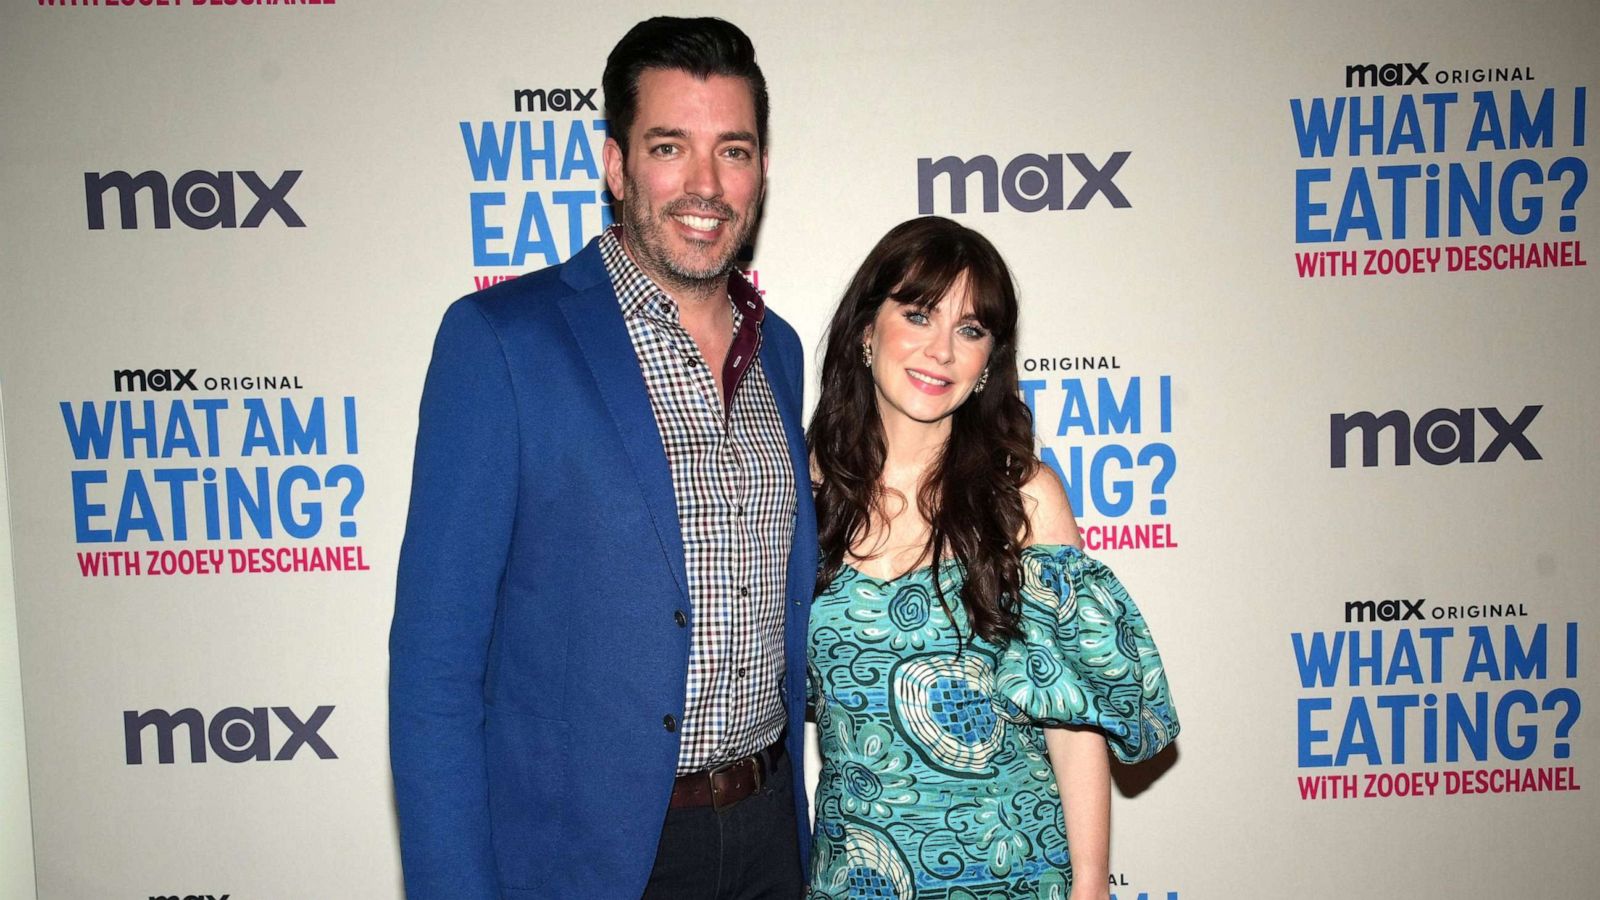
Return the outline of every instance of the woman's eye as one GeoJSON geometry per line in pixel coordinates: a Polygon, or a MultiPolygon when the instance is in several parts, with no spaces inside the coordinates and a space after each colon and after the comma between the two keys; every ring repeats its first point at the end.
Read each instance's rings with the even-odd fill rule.
{"type": "Polygon", "coordinates": [[[926,324],[929,320],[927,315],[921,311],[913,310],[905,313],[905,319],[913,324],[920,325],[926,324]]]}
{"type": "Polygon", "coordinates": [[[988,336],[988,332],[979,326],[973,325],[965,325],[958,330],[963,336],[973,340],[981,339],[988,336]]]}

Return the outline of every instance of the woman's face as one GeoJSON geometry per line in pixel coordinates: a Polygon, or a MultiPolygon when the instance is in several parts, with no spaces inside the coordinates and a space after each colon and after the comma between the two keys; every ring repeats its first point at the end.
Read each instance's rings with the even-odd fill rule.
{"type": "Polygon", "coordinates": [[[925,311],[890,299],[883,302],[863,338],[872,350],[872,376],[875,383],[879,410],[886,424],[895,416],[926,424],[941,423],[967,400],[986,366],[993,346],[993,337],[974,317],[968,290],[968,280],[963,274],[934,306],[925,311]]]}

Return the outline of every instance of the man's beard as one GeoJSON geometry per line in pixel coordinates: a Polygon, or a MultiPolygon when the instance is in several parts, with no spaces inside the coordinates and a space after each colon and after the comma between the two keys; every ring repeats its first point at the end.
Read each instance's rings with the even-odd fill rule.
{"type": "MultiPolygon", "coordinates": [[[[700,290],[712,283],[724,280],[751,229],[750,218],[740,216],[726,203],[677,200],[659,210],[631,201],[623,201],[622,216],[627,236],[642,268],[663,282],[662,286],[669,289],[700,290]],[[669,220],[673,214],[713,215],[724,220],[721,229],[729,238],[720,252],[708,259],[673,258],[666,229],[674,226],[669,220]]],[[[629,191],[628,196],[638,196],[637,192],[629,191]]]]}

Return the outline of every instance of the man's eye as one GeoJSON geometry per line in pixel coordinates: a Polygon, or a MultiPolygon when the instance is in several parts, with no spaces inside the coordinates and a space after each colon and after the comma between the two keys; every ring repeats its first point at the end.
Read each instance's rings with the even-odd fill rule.
{"type": "Polygon", "coordinates": [[[730,148],[725,151],[725,155],[732,159],[745,160],[750,159],[752,155],[749,150],[741,147],[730,148]]]}
{"type": "Polygon", "coordinates": [[[669,156],[673,155],[677,152],[677,148],[672,145],[660,145],[652,147],[650,151],[652,155],[659,156],[669,156]]]}

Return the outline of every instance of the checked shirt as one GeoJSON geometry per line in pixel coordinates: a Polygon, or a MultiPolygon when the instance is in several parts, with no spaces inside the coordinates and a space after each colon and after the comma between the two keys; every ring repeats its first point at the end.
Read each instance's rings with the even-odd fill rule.
{"type": "Polygon", "coordinates": [[[796,509],[795,482],[782,422],[757,352],[764,305],[758,293],[736,273],[728,279],[736,334],[724,370],[725,398],[689,332],[680,323],[676,302],[638,268],[624,250],[616,227],[599,237],[601,249],[639,363],[670,468],[684,546],[691,610],[687,611],[691,642],[685,712],[680,725],[679,774],[701,771],[747,756],[776,741],[786,724],[780,690],[784,674],[785,579],[796,509]]]}

